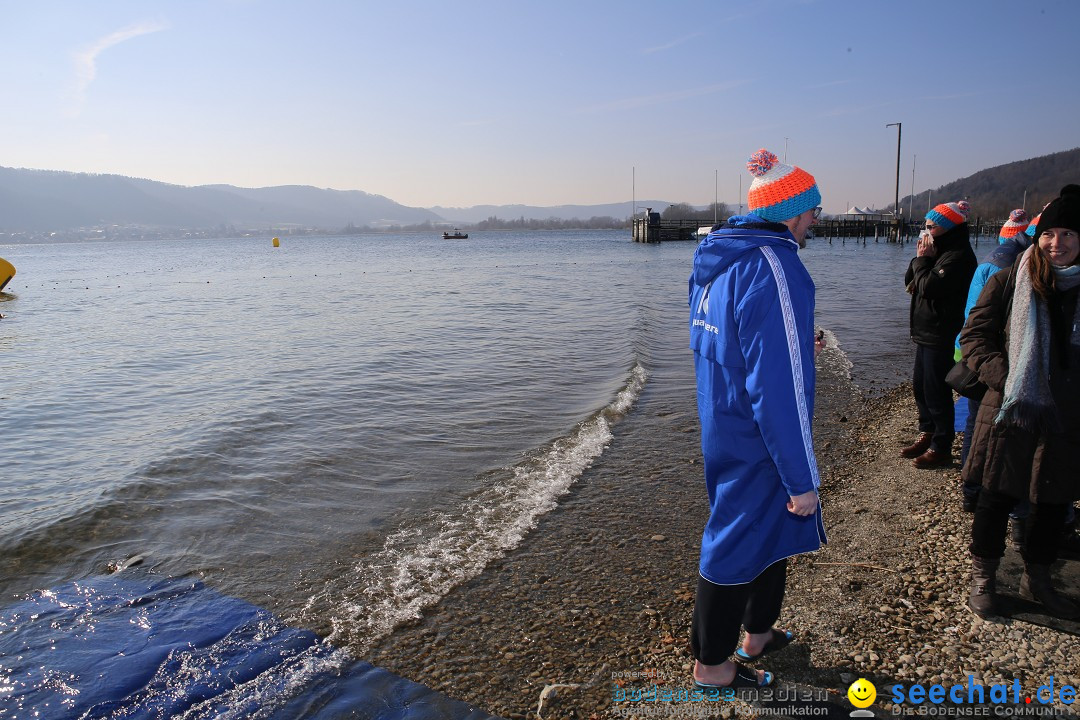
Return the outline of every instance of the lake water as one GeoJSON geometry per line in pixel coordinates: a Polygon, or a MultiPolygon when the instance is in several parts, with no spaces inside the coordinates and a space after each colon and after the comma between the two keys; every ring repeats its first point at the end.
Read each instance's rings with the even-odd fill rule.
{"type": "MultiPolygon", "coordinates": [[[[268,238],[0,246],[19,273],[0,297],[0,544],[0,603],[137,562],[162,577],[196,577],[226,596],[242,598],[362,654],[369,644],[516,545],[604,449],[651,378],[688,367],[687,284],[694,244],[635,245],[624,231],[565,231],[528,233],[473,233],[468,240],[447,241],[421,235],[285,238],[276,250],[268,238]]],[[[818,239],[801,253],[817,285],[817,320],[834,346],[819,359],[819,399],[852,384],[871,394],[908,379],[911,363],[903,273],[914,251],[911,246],[818,239]]]]}

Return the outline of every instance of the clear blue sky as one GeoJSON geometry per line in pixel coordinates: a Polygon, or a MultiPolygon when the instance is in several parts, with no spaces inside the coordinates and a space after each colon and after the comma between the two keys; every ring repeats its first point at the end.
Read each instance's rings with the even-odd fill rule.
{"type": "Polygon", "coordinates": [[[188,185],[223,183],[249,187],[296,184],[371,192],[411,206],[595,204],[649,197],[705,205],[715,198],[732,203],[749,182],[744,159],[762,145],[816,175],[828,213],[852,205],[884,206],[894,195],[897,130],[886,123],[903,123],[900,196],[914,189],[935,187],[983,168],[1080,146],[1079,3],[1075,0],[768,0],[631,1],[550,0],[184,0],[0,0],[0,166],[120,174],[188,185]]]}

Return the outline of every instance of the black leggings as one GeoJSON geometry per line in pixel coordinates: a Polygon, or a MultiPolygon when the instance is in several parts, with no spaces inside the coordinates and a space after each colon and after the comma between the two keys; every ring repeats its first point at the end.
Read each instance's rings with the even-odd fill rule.
{"type": "Polygon", "coordinates": [[[766,633],[774,624],[779,616],[785,592],[787,559],[783,559],[772,564],[750,583],[734,585],[717,585],[699,576],[691,635],[691,648],[696,659],[706,665],[718,665],[730,658],[737,646],[742,625],[748,633],[766,633]]]}
{"type": "MultiPolygon", "coordinates": [[[[971,553],[976,556],[993,559],[1003,557],[1009,514],[1019,500],[984,487],[979,494],[972,529],[971,553]]],[[[1059,541],[1069,504],[1056,504],[1032,503],[1026,519],[1026,535],[1022,553],[1025,562],[1036,565],[1050,565],[1057,559],[1059,541]]]]}

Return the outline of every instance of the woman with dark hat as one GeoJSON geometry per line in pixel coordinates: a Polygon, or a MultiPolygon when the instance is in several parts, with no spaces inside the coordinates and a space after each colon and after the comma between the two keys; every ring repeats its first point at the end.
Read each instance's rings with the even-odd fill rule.
{"type": "Polygon", "coordinates": [[[1025,569],[1019,586],[1022,597],[1040,602],[1049,614],[1064,618],[1080,618],[1080,607],[1054,589],[1049,569],[1057,559],[1060,530],[1068,507],[1080,494],[1080,366],[1080,186],[1068,185],[1041,213],[1032,246],[1023,253],[1010,271],[993,274],[970,313],[960,338],[964,359],[989,388],[979,408],[970,455],[962,473],[983,479],[972,527],[972,580],[968,606],[982,617],[998,614],[994,599],[997,566],[1004,552],[1009,511],[1021,500],[1029,500],[1031,507],[1026,523],[1027,539],[1022,551],[1025,569]]]}

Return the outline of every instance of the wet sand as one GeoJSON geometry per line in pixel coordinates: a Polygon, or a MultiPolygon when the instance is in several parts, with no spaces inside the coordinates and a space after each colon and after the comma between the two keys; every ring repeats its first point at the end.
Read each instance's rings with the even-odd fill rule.
{"type": "MultiPolygon", "coordinates": [[[[707,516],[692,376],[683,371],[653,379],[636,408],[617,428],[609,449],[516,549],[458,588],[418,619],[376,643],[366,660],[506,718],[551,718],[645,717],[625,696],[635,688],[689,689],[692,662],[687,641],[693,604],[700,534],[707,516]]],[[[880,695],[871,710],[884,717],[892,711],[883,688],[894,683],[966,683],[969,674],[985,685],[1017,679],[1029,693],[1054,675],[1058,684],[1080,685],[1080,624],[1052,620],[1017,598],[1010,603],[1015,616],[1002,622],[983,622],[966,609],[970,516],[960,510],[959,468],[919,472],[896,453],[914,434],[915,412],[909,389],[901,387],[869,400],[820,384],[815,423],[828,547],[792,561],[785,606],[779,625],[796,632],[795,643],[758,664],[776,673],[781,690],[795,688],[822,707],[818,716],[848,717],[847,686],[860,676],[874,681],[880,695]]],[[[744,717],[767,713],[767,703],[666,703],[652,712],[667,717],[744,717]]],[[[1011,549],[999,578],[1006,592],[1015,594],[1020,572],[1015,552],[1011,549]]],[[[1068,561],[1057,571],[1075,599],[1080,599],[1080,562],[1068,561]]]]}

